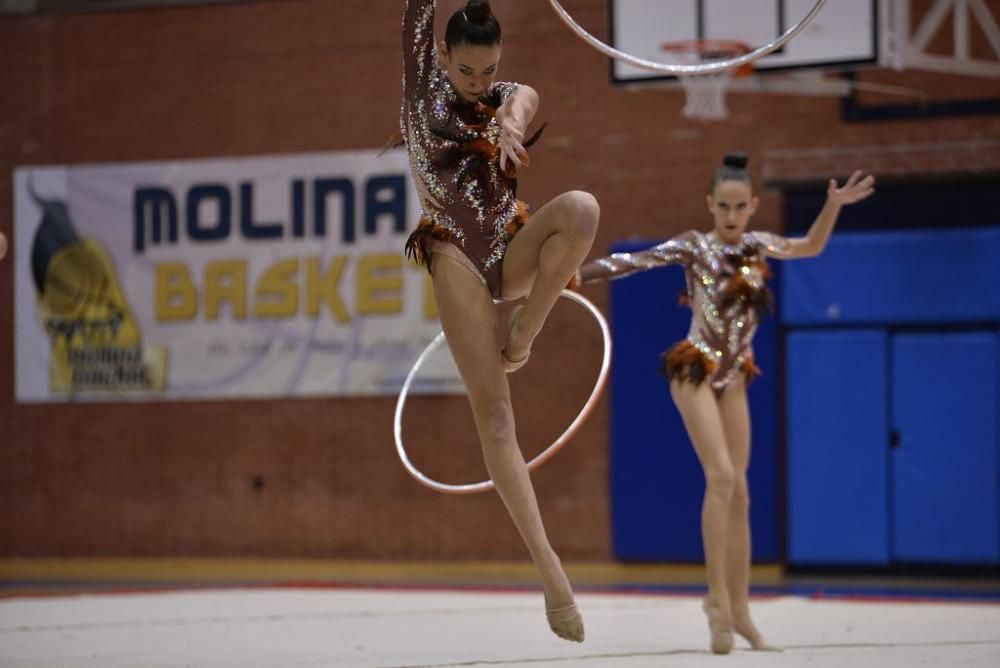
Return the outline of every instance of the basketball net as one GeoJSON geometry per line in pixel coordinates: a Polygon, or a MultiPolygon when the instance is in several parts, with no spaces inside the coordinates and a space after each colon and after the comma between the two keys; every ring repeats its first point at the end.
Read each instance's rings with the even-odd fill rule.
{"type": "MultiPolygon", "coordinates": [[[[752,73],[754,67],[750,64],[742,67],[706,74],[682,75],[678,77],[686,93],[686,103],[682,111],[682,115],[696,120],[715,121],[727,118],[726,94],[730,81],[735,77],[747,76],[752,73]]],[[[662,44],[662,49],[682,64],[697,64],[725,58],[735,57],[750,52],[749,47],[741,42],[718,40],[690,40],[662,44]]]]}

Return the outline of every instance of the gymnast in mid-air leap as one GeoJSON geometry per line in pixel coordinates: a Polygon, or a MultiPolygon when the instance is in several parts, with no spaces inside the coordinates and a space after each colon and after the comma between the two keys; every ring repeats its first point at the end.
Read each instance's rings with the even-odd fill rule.
{"type": "Polygon", "coordinates": [[[527,207],[516,199],[516,170],[528,163],[527,149],[538,136],[526,140],[526,131],[536,112],[539,96],[530,86],[495,81],[502,52],[501,28],[486,0],[470,0],[450,17],[443,41],[434,43],[435,0],[407,0],[403,23],[403,89],[401,133],[421,203],[421,221],[406,243],[406,252],[429,270],[441,322],[451,351],[466,386],[488,473],[527,547],[542,579],[548,624],[562,638],[582,642],[585,629],[568,579],[545,533],[534,492],[516,436],[507,376],[528,362],[532,342],[541,329],[553,305],[590,250],[598,226],[599,208],[593,196],[583,192],[563,193],[527,217],[527,207]],[[495,302],[522,298],[526,301],[513,309],[505,332],[499,333],[495,302]]]}

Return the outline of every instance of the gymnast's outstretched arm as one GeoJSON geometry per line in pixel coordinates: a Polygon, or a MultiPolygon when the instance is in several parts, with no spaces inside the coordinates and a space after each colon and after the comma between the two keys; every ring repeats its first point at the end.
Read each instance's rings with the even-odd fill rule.
{"type": "Polygon", "coordinates": [[[872,174],[862,178],[862,171],[855,171],[842,188],[838,186],[836,180],[831,179],[828,186],[827,199],[819,214],[804,237],[796,238],[787,238],[777,234],[762,232],[753,232],[754,236],[761,242],[761,251],[765,256],[783,260],[816,257],[822,253],[828,242],[843,206],[853,204],[870,196],[874,191],[875,178],[872,174]]]}
{"type": "Polygon", "coordinates": [[[686,232],[663,243],[643,251],[628,253],[616,253],[581,266],[576,275],[573,285],[595,282],[601,280],[610,280],[624,277],[637,272],[673,264],[690,265],[695,255],[696,238],[692,232],[686,232]]]}
{"type": "Polygon", "coordinates": [[[436,0],[406,0],[402,29],[402,43],[404,82],[404,100],[410,102],[421,99],[425,96],[435,64],[434,25],[436,0]]]}

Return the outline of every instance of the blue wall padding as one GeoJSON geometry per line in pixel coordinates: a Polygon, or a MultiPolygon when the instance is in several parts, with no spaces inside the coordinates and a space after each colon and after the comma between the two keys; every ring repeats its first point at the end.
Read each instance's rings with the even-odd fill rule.
{"type": "Polygon", "coordinates": [[[997,512],[998,504],[997,364],[998,336],[992,332],[900,334],[894,338],[892,369],[894,392],[892,414],[900,445],[892,451],[894,527],[893,556],[899,562],[961,562],[988,563],[1000,560],[1000,523],[997,512]]]}
{"type": "Polygon", "coordinates": [[[990,322],[1000,318],[1000,226],[964,229],[893,232],[849,233],[834,235],[824,253],[815,259],[785,262],[781,290],[782,322],[788,326],[864,325],[886,323],[905,324],[990,322]]]}
{"type": "Polygon", "coordinates": [[[786,338],[787,450],[788,488],[787,509],[788,533],[787,556],[790,563],[798,565],[821,564],[827,565],[848,564],[883,565],[889,563],[889,523],[887,391],[887,333],[877,330],[827,331],[790,332],[786,338]]]}
{"type": "MultiPolygon", "coordinates": [[[[684,286],[683,270],[676,266],[643,272],[610,282],[610,318],[615,345],[611,382],[610,460],[613,548],[616,558],[629,561],[701,561],[703,557],[700,528],[700,515],[704,486],[704,476],[670,396],[666,378],[659,373],[660,353],[687,335],[691,311],[677,304],[677,295],[684,286]]],[[[750,387],[753,451],[749,476],[754,560],[772,562],[778,560],[776,364],[776,326],[771,318],[757,334],[755,349],[758,364],[766,373],[750,387]]],[[[641,250],[658,242],[652,241],[616,245],[611,252],[641,250]]]]}

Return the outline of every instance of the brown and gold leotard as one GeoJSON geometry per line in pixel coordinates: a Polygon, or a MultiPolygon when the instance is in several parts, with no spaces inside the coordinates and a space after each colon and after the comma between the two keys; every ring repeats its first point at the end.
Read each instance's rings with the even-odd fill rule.
{"type": "Polygon", "coordinates": [[[458,259],[479,277],[495,299],[501,299],[501,274],[502,262],[511,238],[527,220],[526,207],[516,199],[516,183],[513,167],[501,171],[499,143],[501,129],[495,118],[496,110],[516,91],[517,83],[496,82],[478,102],[469,102],[460,97],[437,61],[433,31],[436,0],[407,0],[403,23],[403,54],[404,74],[401,116],[401,134],[408,151],[411,171],[421,200],[421,220],[406,244],[406,253],[430,269],[432,254],[439,251],[442,243],[451,244],[461,252],[458,259]]]}
{"type": "Polygon", "coordinates": [[[663,354],[664,370],[671,379],[687,380],[698,384],[707,378],[715,390],[722,390],[742,373],[748,381],[759,372],[753,362],[752,339],[762,316],[772,303],[766,283],[770,273],[763,253],[782,254],[788,243],[784,237],[764,232],[745,232],[738,244],[725,244],[713,234],[689,231],[647,250],[633,253],[617,253],[580,267],[580,279],[583,283],[623,277],[642,270],[674,264],[684,266],[687,286],[683,301],[691,307],[693,315],[688,337],[663,354]]]}

